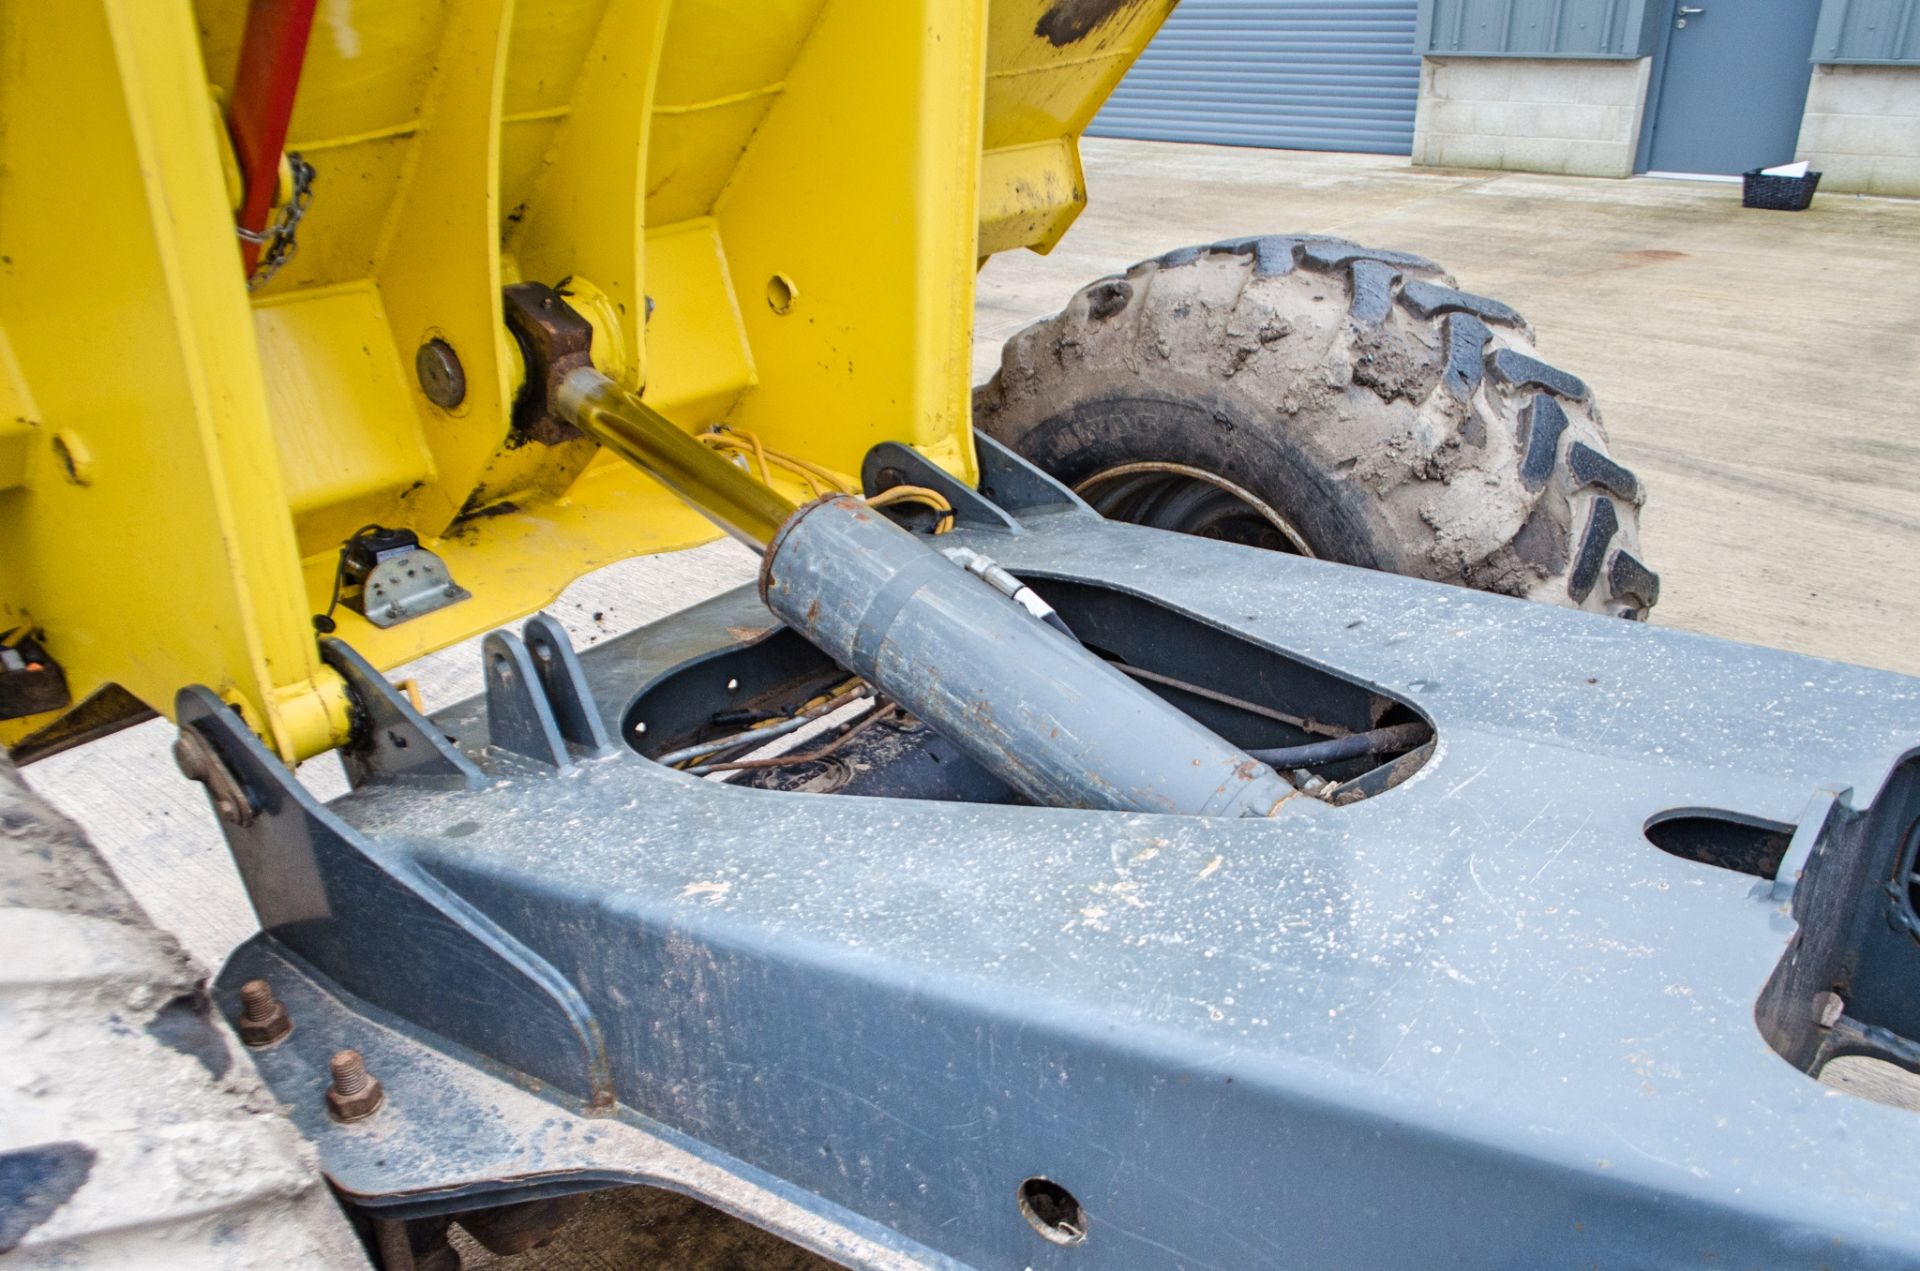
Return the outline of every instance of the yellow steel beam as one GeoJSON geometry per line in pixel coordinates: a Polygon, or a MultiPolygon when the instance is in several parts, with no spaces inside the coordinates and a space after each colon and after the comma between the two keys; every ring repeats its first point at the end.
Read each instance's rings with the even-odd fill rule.
{"type": "Polygon", "coordinates": [[[592,279],[620,319],[615,346],[595,348],[600,365],[626,386],[636,388],[645,382],[646,332],[645,198],[650,111],[669,10],[664,0],[610,0],[565,122],[556,138],[533,199],[508,244],[524,277],[554,282],[576,276],[592,279]]]}
{"type": "MultiPolygon", "coordinates": [[[[9,0],[0,9],[0,46],[8,51],[0,85],[0,324],[32,396],[34,444],[26,489],[9,496],[0,515],[0,602],[8,625],[22,619],[44,629],[78,699],[108,681],[163,709],[179,687],[199,681],[217,689],[290,759],[326,748],[344,734],[345,706],[339,680],[319,661],[265,400],[247,297],[236,280],[237,252],[191,15],[185,6],[126,0],[51,5],[9,0]]],[[[49,720],[36,718],[0,723],[0,739],[15,741],[49,720]]]]}
{"type": "MultiPolygon", "coordinates": [[[[433,455],[434,479],[417,488],[406,509],[408,524],[439,534],[453,522],[470,492],[485,479],[491,447],[472,444],[473,433],[499,441],[513,391],[502,318],[498,191],[500,128],[513,0],[451,0],[433,76],[421,102],[405,171],[388,211],[372,272],[405,376],[415,427],[433,455]],[[432,338],[450,344],[465,374],[465,398],[450,410],[432,403],[414,384],[417,350],[432,338]]],[[[326,427],[324,400],[316,426],[326,427]]]]}

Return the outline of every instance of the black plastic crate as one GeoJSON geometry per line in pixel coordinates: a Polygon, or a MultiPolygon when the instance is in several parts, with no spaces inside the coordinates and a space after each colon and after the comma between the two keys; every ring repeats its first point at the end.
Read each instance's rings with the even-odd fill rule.
{"type": "Polygon", "coordinates": [[[1791,211],[1805,210],[1810,204],[1822,174],[1817,171],[1809,171],[1802,177],[1767,175],[1757,169],[1743,173],[1743,206],[1749,208],[1791,211]]]}

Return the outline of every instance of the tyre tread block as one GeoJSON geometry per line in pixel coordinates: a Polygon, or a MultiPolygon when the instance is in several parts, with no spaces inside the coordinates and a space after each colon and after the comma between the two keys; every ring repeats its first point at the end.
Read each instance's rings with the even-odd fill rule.
{"type": "Polygon", "coordinates": [[[1503,382],[1514,387],[1539,387],[1572,401],[1583,402],[1590,396],[1588,386],[1579,378],[1534,358],[1511,349],[1503,348],[1495,352],[1491,360],[1494,372],[1503,382]]]}
{"type": "Polygon", "coordinates": [[[1296,267],[1300,238],[1289,235],[1263,235],[1224,240],[1211,244],[1209,251],[1216,254],[1250,255],[1253,260],[1255,277],[1269,277],[1290,274],[1296,267]]]}
{"type": "Polygon", "coordinates": [[[1643,501],[1642,487],[1634,473],[1583,442],[1577,442],[1569,449],[1568,468],[1572,481],[1571,490],[1578,490],[1590,486],[1598,486],[1607,490],[1619,498],[1637,506],[1643,501]]]}
{"type": "Polygon", "coordinates": [[[1521,461],[1520,474],[1523,487],[1535,493],[1544,488],[1555,466],[1560,438],[1569,424],[1568,418],[1558,402],[1546,393],[1535,394],[1529,409],[1529,429],[1526,449],[1521,461]]]}
{"type": "Polygon", "coordinates": [[[1455,313],[1446,317],[1447,347],[1447,362],[1443,377],[1447,389],[1457,400],[1468,401],[1482,381],[1484,373],[1483,350],[1491,335],[1486,325],[1476,316],[1468,313],[1455,313]]]}
{"type": "Polygon", "coordinates": [[[1499,301],[1420,279],[1407,281],[1401,290],[1400,299],[1417,317],[1430,318],[1446,313],[1461,312],[1470,313],[1486,321],[1523,329],[1528,325],[1518,312],[1499,301]]]}
{"type": "Polygon", "coordinates": [[[1589,520],[1568,579],[1567,588],[1569,596],[1577,602],[1584,602],[1599,579],[1608,548],[1619,528],[1618,514],[1612,499],[1599,498],[1594,501],[1589,520]]]}
{"type": "Polygon", "coordinates": [[[1351,294],[1349,312],[1353,319],[1367,326],[1379,326],[1391,312],[1394,296],[1394,284],[1400,277],[1400,271],[1391,265],[1370,259],[1360,259],[1353,262],[1351,269],[1351,294]]]}
{"type": "Polygon", "coordinates": [[[1657,603],[1660,592],[1660,577],[1624,549],[1615,553],[1608,571],[1613,594],[1617,598],[1631,597],[1638,600],[1643,611],[1657,603]]]}
{"type": "Polygon", "coordinates": [[[1366,248],[1344,239],[1328,237],[1302,238],[1302,262],[1323,271],[1334,271],[1357,260],[1368,260],[1439,275],[1445,275],[1440,266],[1428,259],[1407,253],[1366,248]]]}

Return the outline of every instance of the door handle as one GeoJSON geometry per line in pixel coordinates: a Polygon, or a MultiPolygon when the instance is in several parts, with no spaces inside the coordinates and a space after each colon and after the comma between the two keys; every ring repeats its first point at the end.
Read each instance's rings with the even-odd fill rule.
{"type": "Polygon", "coordinates": [[[1677,19],[1675,23],[1676,29],[1684,29],[1688,24],[1689,17],[1703,15],[1706,11],[1704,7],[1681,5],[1677,7],[1677,19]]]}

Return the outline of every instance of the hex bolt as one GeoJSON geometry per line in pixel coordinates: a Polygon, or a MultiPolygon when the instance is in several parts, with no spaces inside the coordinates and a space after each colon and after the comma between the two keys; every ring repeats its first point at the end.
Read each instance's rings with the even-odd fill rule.
{"type": "Polygon", "coordinates": [[[442,409],[453,410],[464,401],[467,389],[464,369],[454,348],[444,339],[434,337],[421,344],[416,353],[416,377],[425,396],[442,409]]]}
{"type": "Polygon", "coordinates": [[[338,1121],[350,1122],[369,1116],[381,1106],[385,1098],[381,1083],[366,1070],[363,1058],[357,1050],[343,1049],[333,1055],[330,1063],[332,1084],[326,1095],[330,1114],[338,1121]]]}
{"type": "Polygon", "coordinates": [[[286,1036],[292,1030],[292,1021],[284,1006],[276,998],[270,985],[265,980],[255,979],[243,984],[240,989],[242,1010],[238,1031],[243,1043],[252,1048],[266,1047],[286,1036]]]}

